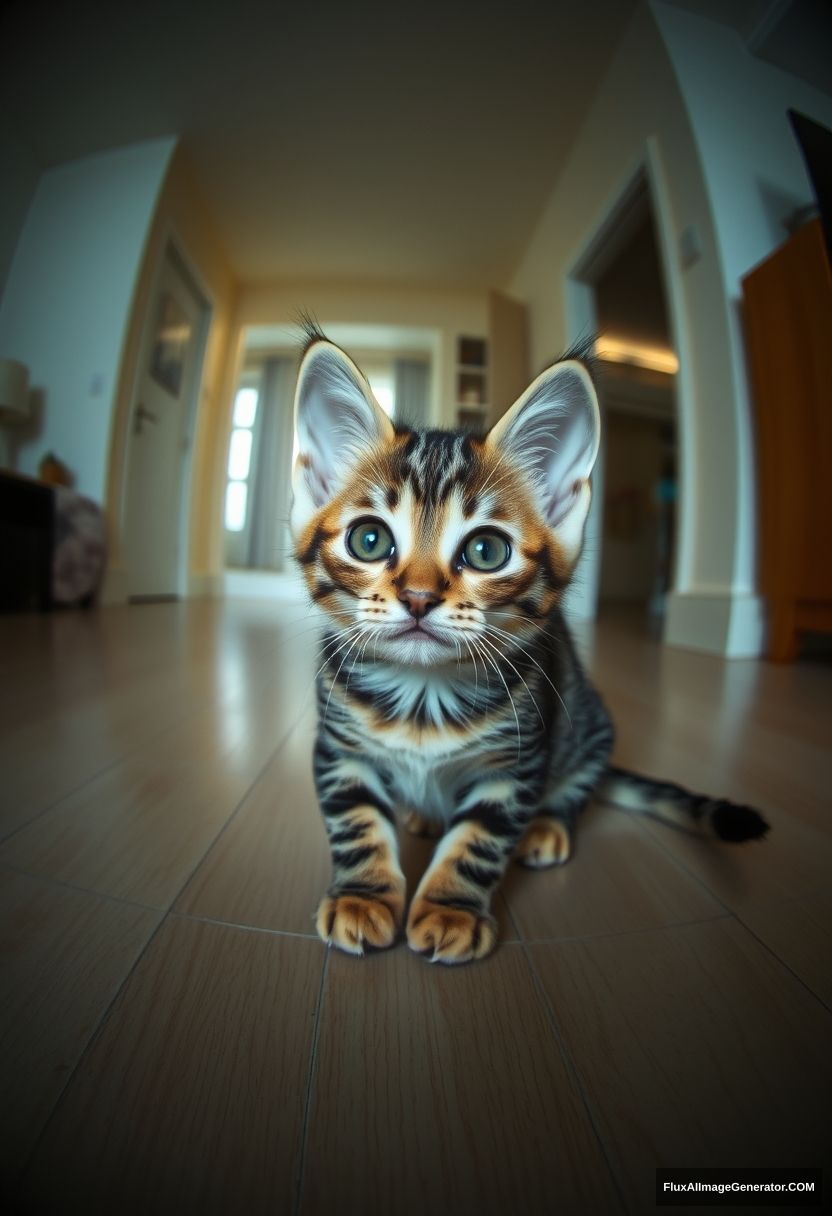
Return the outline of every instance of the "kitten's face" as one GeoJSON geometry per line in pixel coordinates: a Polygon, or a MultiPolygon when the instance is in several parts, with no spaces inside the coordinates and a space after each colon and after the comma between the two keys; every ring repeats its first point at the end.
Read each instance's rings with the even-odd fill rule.
{"type": "Polygon", "coordinates": [[[312,597],[342,629],[344,661],[369,653],[406,666],[437,666],[469,659],[489,671],[512,638],[520,641],[538,630],[565,587],[579,553],[590,496],[588,480],[598,446],[598,407],[590,378],[582,364],[568,359],[540,375],[483,440],[453,432],[396,430],[378,406],[364,377],[344,353],[321,338],[311,344],[301,365],[296,398],[297,459],[293,479],[292,527],[298,556],[312,597]]]}
{"type": "Polygon", "coordinates": [[[311,594],[348,636],[354,635],[354,650],[408,665],[439,665],[472,658],[488,670],[493,649],[504,650],[508,634],[520,641],[538,629],[568,580],[569,562],[536,508],[524,477],[501,453],[483,441],[454,433],[405,433],[394,436],[360,459],[338,495],[314,515],[299,538],[298,552],[311,594]]]}

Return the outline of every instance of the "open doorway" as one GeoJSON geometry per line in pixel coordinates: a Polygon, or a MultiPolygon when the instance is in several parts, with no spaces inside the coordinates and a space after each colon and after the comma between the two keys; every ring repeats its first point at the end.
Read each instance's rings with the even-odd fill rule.
{"type": "Polygon", "coordinates": [[[603,463],[596,484],[597,503],[593,543],[597,551],[597,602],[599,611],[626,610],[651,631],[661,632],[675,565],[679,459],[675,377],[678,369],[654,214],[646,174],[640,174],[629,188],[580,269],[580,282],[591,290],[599,363],[603,435],[603,463]]]}
{"type": "MultiPolygon", "coordinates": [[[[233,404],[227,456],[223,516],[224,555],[226,591],[235,594],[269,594],[274,588],[269,577],[292,573],[291,542],[288,526],[293,456],[293,403],[302,333],[293,326],[252,326],[245,331],[243,353],[233,404]]],[[[439,337],[434,330],[396,326],[328,323],[321,326],[329,338],[346,349],[367,377],[381,406],[391,417],[420,425],[431,425],[437,418],[436,367],[439,337]]]]}

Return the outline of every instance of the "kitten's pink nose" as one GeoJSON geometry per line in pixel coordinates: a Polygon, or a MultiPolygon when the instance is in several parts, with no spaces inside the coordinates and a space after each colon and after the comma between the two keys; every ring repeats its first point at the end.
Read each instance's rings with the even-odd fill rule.
{"type": "Polygon", "coordinates": [[[412,617],[419,619],[427,615],[440,601],[440,597],[432,591],[404,589],[398,592],[398,599],[406,606],[409,613],[412,617]]]}

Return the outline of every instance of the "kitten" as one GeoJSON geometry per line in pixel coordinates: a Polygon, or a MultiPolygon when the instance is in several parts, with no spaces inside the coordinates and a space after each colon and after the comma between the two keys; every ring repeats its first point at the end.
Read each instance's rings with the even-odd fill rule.
{"type": "Polygon", "coordinates": [[[614,727],[577,657],[559,606],[580,552],[590,498],[589,479],[599,445],[599,409],[588,365],[569,355],[542,373],[483,439],[461,433],[394,426],[378,405],[365,378],[350,359],[313,327],[300,368],[295,407],[298,443],[291,522],[297,556],[313,599],[332,620],[323,640],[318,684],[319,726],[314,755],[315,780],[331,848],[334,880],[316,912],[321,939],[353,954],[393,945],[405,917],[405,880],[398,861],[396,813],[411,830],[443,836],[409,906],[405,931],[410,948],[447,964],[485,957],[498,937],[490,902],[512,855],[533,868],[565,863],[570,854],[575,817],[592,795],[733,841],[762,836],[768,826],[756,811],[627,773],[609,765],[614,727]]]}

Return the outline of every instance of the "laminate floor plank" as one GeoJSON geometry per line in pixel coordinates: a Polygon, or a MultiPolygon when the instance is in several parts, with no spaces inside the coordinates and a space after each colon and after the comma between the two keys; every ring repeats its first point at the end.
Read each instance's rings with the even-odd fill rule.
{"type": "MultiPolygon", "coordinates": [[[[0,801],[8,834],[0,846],[0,906],[7,971],[0,1115],[6,1135],[0,1160],[12,1176],[28,1156],[20,1216],[292,1212],[292,1216],[432,1208],[459,1214],[652,1211],[656,1164],[825,1164],[829,1082],[831,765],[827,739],[832,670],[820,664],[731,663],[658,645],[625,613],[579,628],[579,642],[618,721],[617,760],[648,773],[762,807],[773,827],[768,839],[738,847],[702,840],[599,803],[579,822],[574,858],[563,868],[541,873],[513,867],[495,905],[502,935],[492,958],[457,969],[431,965],[399,944],[359,960],[326,950],[313,934],[313,912],[330,876],[327,844],[311,778],[317,614],[290,600],[170,604],[0,620],[0,801]]],[[[402,859],[411,894],[435,845],[402,833],[402,859]]]]}
{"type": "Polygon", "coordinates": [[[770,900],[746,901],[737,915],[744,925],[770,949],[789,968],[832,1010],[832,893],[828,888],[799,898],[770,900]]]}
{"type": "Polygon", "coordinates": [[[792,974],[731,917],[703,924],[651,930],[640,933],[529,947],[593,1110],[598,1129],[633,1212],[653,1210],[656,1166],[829,1166],[829,1101],[832,1066],[827,1048],[832,1017],[792,974]]]}
{"type": "Polygon", "coordinates": [[[128,904],[119,903],[2,869],[0,873],[0,1041],[4,1044],[0,1061],[0,1174],[8,1180],[20,1169],[96,1027],[139,954],[158,925],[162,915],[128,904]]]}
{"type": "Polygon", "coordinates": [[[638,827],[687,870],[726,908],[738,913],[750,902],[775,898],[795,898],[827,889],[832,865],[832,842],[829,837],[780,811],[766,811],[772,829],[764,840],[732,845],[683,833],[645,818],[638,823],[638,827]]]}
{"type": "Polygon", "coordinates": [[[232,713],[257,691],[289,672],[304,671],[305,680],[297,692],[308,695],[314,652],[313,635],[293,617],[265,629],[261,615],[224,616],[206,600],[188,616],[181,605],[150,605],[128,612],[58,615],[49,619],[53,631],[36,635],[42,646],[33,676],[8,691],[11,712],[8,721],[0,724],[0,764],[5,777],[0,803],[0,837],[10,834],[105,769],[189,718],[199,717],[207,707],[232,713]],[[85,625],[79,648],[77,630],[67,640],[64,627],[80,617],[85,625]],[[98,651],[94,650],[95,624],[99,620],[98,651]]]}
{"type": "Polygon", "coordinates": [[[461,1216],[502,1216],[506,1213],[614,1213],[622,1208],[573,1077],[566,1066],[520,945],[506,945],[486,965],[451,968],[431,964],[403,949],[356,960],[333,952],[327,972],[311,1101],[300,1216],[337,1212],[457,1213],[461,1216]]]}
{"type": "Polygon", "coordinates": [[[645,707],[629,696],[618,695],[610,701],[617,728],[616,763],[659,777],[668,776],[694,790],[756,805],[768,816],[779,810],[832,840],[832,824],[825,789],[830,767],[829,747],[806,740],[780,737],[770,729],[748,724],[730,726],[692,704],[684,715],[678,711],[672,719],[659,714],[655,707],[645,707]]]}
{"type": "Polygon", "coordinates": [[[178,911],[231,923],[313,935],[316,906],[330,879],[329,851],[323,822],[315,796],[312,775],[312,750],[314,739],[314,716],[309,712],[249,792],[237,815],[199,866],[176,904],[178,911]]]}
{"type": "Polygon", "coordinates": [[[23,1179],[20,1196],[36,1210],[135,1215],[186,1213],[257,1216],[291,1211],[302,1139],[315,1016],[325,955],[319,943],[169,916],[130,978],[97,1039],[76,1072],[23,1179]]]}
{"type": "Polygon", "coordinates": [[[94,891],[156,907],[168,907],[292,725],[291,697],[277,683],[236,711],[227,708],[194,719],[127,757],[35,820],[0,846],[0,860],[19,868],[94,891]]]}

